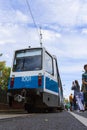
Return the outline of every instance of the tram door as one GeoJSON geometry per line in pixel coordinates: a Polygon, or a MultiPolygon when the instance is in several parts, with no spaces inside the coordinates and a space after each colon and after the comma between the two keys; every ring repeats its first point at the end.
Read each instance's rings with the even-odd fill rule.
{"type": "MultiPolygon", "coordinates": [[[[56,60],[47,52],[45,52],[45,91],[49,94],[47,95],[49,100],[49,102],[48,100],[49,104],[51,104],[53,106],[58,106],[58,91],[59,93],[58,86],[57,73],[56,60]]],[[[46,95],[45,96],[46,98],[46,95]]]]}

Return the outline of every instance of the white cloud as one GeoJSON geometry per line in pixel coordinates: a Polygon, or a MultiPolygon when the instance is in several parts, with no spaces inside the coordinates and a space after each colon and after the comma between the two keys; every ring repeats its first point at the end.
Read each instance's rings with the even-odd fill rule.
{"type": "Polygon", "coordinates": [[[61,34],[60,33],[56,33],[52,31],[44,30],[42,30],[42,35],[44,43],[45,41],[49,41],[50,44],[50,41],[55,41],[55,39],[60,38],[61,38],[61,34]]]}
{"type": "Polygon", "coordinates": [[[82,65],[76,64],[74,65],[73,63],[67,66],[63,66],[63,64],[61,67],[62,73],[66,73],[71,74],[72,72],[72,74],[80,72],[82,72],[82,65]]]}
{"type": "Polygon", "coordinates": [[[40,24],[41,23],[57,23],[61,25],[66,26],[75,25],[77,22],[79,14],[81,4],[83,4],[78,0],[74,0],[76,1],[70,0],[70,1],[68,0],[64,1],[66,0],[57,1],[59,0],[52,1],[54,0],[48,1],[44,0],[40,1],[38,0],[38,3],[36,0],[35,4],[32,2],[34,5],[36,5],[34,6],[33,9],[33,13],[34,15],[36,11],[36,17],[35,17],[37,22],[38,20],[40,24]],[[34,7],[37,6],[38,6],[37,11],[36,8],[37,7],[34,7]],[[40,19],[37,18],[41,17],[40,18],[40,19]],[[42,9],[43,7],[43,11],[42,9]]]}
{"type": "Polygon", "coordinates": [[[87,38],[84,36],[83,38],[83,34],[79,34],[74,32],[75,33],[67,33],[69,34],[65,33],[67,34],[63,33],[65,34],[55,32],[47,31],[44,30],[43,39],[43,45],[48,46],[49,50],[51,50],[52,53],[54,53],[60,57],[63,58],[65,57],[66,58],[83,59],[81,58],[86,59],[87,55],[87,43],[86,45],[87,41],[87,38]],[[58,34],[58,38],[57,36],[58,34]]]}
{"type": "Polygon", "coordinates": [[[87,34],[87,28],[83,29],[82,30],[82,34],[87,34]]]}
{"type": "Polygon", "coordinates": [[[22,11],[17,10],[15,13],[17,21],[25,23],[28,23],[29,21],[29,17],[21,12],[22,11]]]}
{"type": "Polygon", "coordinates": [[[7,10],[1,10],[0,8],[0,22],[5,23],[15,23],[13,24],[18,23],[24,23],[22,24],[26,23],[26,24],[31,22],[32,21],[30,17],[19,10],[11,10],[5,11],[7,10]],[[8,12],[8,13],[7,14],[7,12],[8,12]]]}

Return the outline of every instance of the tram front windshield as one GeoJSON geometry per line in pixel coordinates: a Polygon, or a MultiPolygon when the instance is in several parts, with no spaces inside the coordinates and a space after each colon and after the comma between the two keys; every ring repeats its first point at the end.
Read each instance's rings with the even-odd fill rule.
{"type": "Polygon", "coordinates": [[[27,50],[17,51],[15,54],[15,56],[13,64],[13,71],[15,72],[30,71],[41,70],[42,66],[42,59],[41,61],[42,57],[41,59],[42,55],[41,53],[42,53],[41,49],[30,49],[32,50],[27,50]]]}

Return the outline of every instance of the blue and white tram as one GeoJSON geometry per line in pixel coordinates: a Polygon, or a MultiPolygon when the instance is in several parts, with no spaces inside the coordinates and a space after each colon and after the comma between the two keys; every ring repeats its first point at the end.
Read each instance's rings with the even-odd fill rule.
{"type": "Polygon", "coordinates": [[[11,71],[9,84],[8,89],[10,93],[11,96],[14,97],[14,101],[16,101],[20,102],[24,100],[25,100],[25,109],[28,111],[41,108],[45,109],[50,108],[56,108],[63,107],[63,93],[61,81],[59,73],[57,64],[57,60],[55,56],[51,55],[44,47],[41,47],[37,48],[31,48],[20,50],[15,51],[13,63],[11,71]]]}

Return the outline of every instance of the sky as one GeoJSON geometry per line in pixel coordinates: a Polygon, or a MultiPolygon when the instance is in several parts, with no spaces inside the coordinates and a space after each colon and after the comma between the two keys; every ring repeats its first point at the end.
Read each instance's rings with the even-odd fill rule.
{"type": "Polygon", "coordinates": [[[2,57],[0,57],[0,61],[1,61],[5,60],[7,66],[11,66],[12,62],[13,54],[14,50],[26,48],[28,48],[28,46],[35,47],[41,46],[40,45],[40,41],[38,33],[40,26],[42,29],[42,33],[43,37],[42,41],[43,45],[51,54],[56,55],[58,63],[59,70],[62,82],[65,97],[68,97],[70,93],[74,93],[71,91],[72,81],[76,80],[80,81],[79,82],[81,86],[81,80],[82,74],[84,70],[83,67],[87,62],[87,0],[28,0],[35,22],[38,28],[38,31],[36,28],[32,19],[26,0],[0,0],[0,53],[4,53],[2,57]]]}

